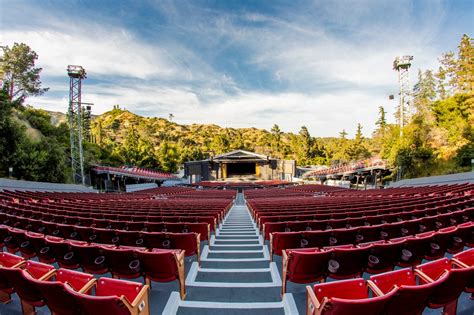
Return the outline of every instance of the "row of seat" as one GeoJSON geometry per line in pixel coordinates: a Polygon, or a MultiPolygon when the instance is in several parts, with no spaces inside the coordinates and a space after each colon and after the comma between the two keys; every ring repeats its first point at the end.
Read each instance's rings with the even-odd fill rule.
{"type": "Polygon", "coordinates": [[[473,199],[469,196],[456,196],[454,197],[444,198],[441,200],[422,200],[406,202],[398,202],[394,204],[383,204],[357,205],[352,204],[351,206],[347,207],[340,205],[336,207],[325,205],[319,205],[313,204],[309,206],[300,205],[298,206],[294,205],[290,206],[281,205],[278,207],[273,205],[271,208],[254,210],[253,218],[258,221],[261,217],[268,216],[274,216],[314,214],[327,214],[325,215],[343,214],[352,215],[350,214],[365,213],[369,214],[380,213],[387,213],[420,210],[434,208],[449,205],[460,204],[464,204],[468,206],[473,204],[473,199]]]}
{"type": "Polygon", "coordinates": [[[280,222],[267,222],[263,224],[263,236],[268,241],[270,233],[279,232],[304,231],[321,230],[326,230],[342,228],[348,228],[360,226],[368,226],[412,220],[430,216],[438,216],[438,224],[442,227],[445,222],[450,221],[452,226],[458,222],[465,222],[469,220],[469,217],[473,217],[474,207],[460,210],[461,207],[448,208],[447,206],[442,209],[438,208],[403,212],[387,214],[381,214],[368,216],[352,217],[337,219],[309,220],[303,220],[280,222]],[[460,209],[457,211],[452,211],[455,209],[460,209]]]}
{"type": "Polygon", "coordinates": [[[333,246],[318,248],[287,249],[282,252],[283,259],[282,284],[283,294],[286,289],[286,282],[306,283],[323,280],[328,277],[335,279],[344,279],[361,276],[363,272],[375,274],[392,270],[397,266],[401,267],[414,266],[420,263],[423,259],[432,260],[438,259],[444,256],[446,252],[453,254],[462,251],[465,246],[474,247],[472,235],[474,231],[474,223],[468,222],[469,226],[463,231],[463,227],[449,227],[438,231],[419,234],[413,237],[406,237],[382,241],[363,243],[356,246],[350,245],[333,246]],[[466,232],[470,233],[471,238],[467,239],[466,232]]]}
{"type": "Polygon", "coordinates": [[[61,223],[57,223],[53,221],[38,220],[0,213],[0,223],[13,227],[30,231],[41,233],[72,239],[89,241],[90,235],[97,235],[98,239],[102,239],[102,243],[110,243],[112,239],[119,236],[120,231],[151,232],[190,233],[195,233],[200,234],[200,241],[209,240],[211,231],[209,223],[196,223],[178,222],[174,223],[158,222],[129,222],[101,220],[92,220],[90,225],[86,224],[82,225],[83,221],[66,221],[66,219],[61,223]]]}
{"type": "Polygon", "coordinates": [[[35,314],[35,307],[47,306],[53,314],[70,315],[97,314],[132,315],[142,314],[146,315],[150,314],[149,299],[149,285],[140,283],[102,277],[97,280],[90,274],[64,269],[56,270],[53,266],[34,261],[25,261],[20,257],[1,252],[0,257],[0,298],[3,303],[8,303],[11,299],[11,294],[17,293],[21,301],[23,315],[35,314]]]}
{"type": "Polygon", "coordinates": [[[14,215],[12,216],[27,218],[31,220],[36,220],[37,224],[41,224],[39,221],[51,222],[61,224],[65,224],[104,228],[111,228],[127,230],[147,230],[147,226],[153,227],[155,225],[165,224],[169,223],[174,224],[201,223],[208,224],[211,231],[215,231],[217,222],[216,217],[212,216],[205,216],[201,215],[195,216],[135,216],[131,215],[123,216],[116,216],[113,218],[100,218],[86,217],[85,213],[80,216],[75,216],[60,214],[45,213],[40,211],[24,210],[9,206],[0,206],[0,215],[6,219],[5,215],[14,215]]]}
{"type": "MultiPolygon", "coordinates": [[[[49,260],[52,256],[58,259],[70,251],[69,248],[73,245],[83,246],[90,245],[110,245],[113,247],[135,247],[146,248],[150,250],[157,249],[179,249],[184,250],[187,256],[192,256],[196,255],[199,263],[200,259],[200,245],[199,234],[193,233],[176,233],[146,232],[120,231],[116,234],[93,234],[99,229],[93,229],[87,228],[83,232],[82,236],[84,240],[76,240],[52,236],[9,227],[4,225],[0,225],[0,246],[6,246],[7,250],[12,253],[20,252],[26,257],[33,257],[37,256],[41,259],[49,260]]],[[[115,232],[112,230],[100,230],[105,233],[110,232],[115,232]]]]}
{"type": "Polygon", "coordinates": [[[317,284],[312,287],[307,285],[307,315],[320,314],[328,315],[332,314],[375,315],[381,314],[386,315],[420,315],[426,307],[435,308],[444,307],[443,314],[448,315],[456,315],[458,297],[463,292],[474,293],[474,249],[455,255],[452,260],[444,258],[411,268],[407,268],[372,276],[366,281],[362,279],[355,279],[317,284]]]}
{"type": "MultiPolygon", "coordinates": [[[[352,244],[356,244],[381,240],[387,240],[414,235],[421,233],[440,230],[455,224],[459,225],[456,231],[462,239],[470,241],[472,238],[472,226],[473,218],[469,217],[464,221],[464,210],[453,212],[450,216],[442,215],[433,216],[398,222],[377,225],[327,230],[312,231],[292,232],[277,232],[270,234],[270,250],[271,254],[281,255],[281,251],[285,249],[312,247],[319,247],[352,244]]],[[[474,214],[470,211],[470,215],[474,214]]]]}

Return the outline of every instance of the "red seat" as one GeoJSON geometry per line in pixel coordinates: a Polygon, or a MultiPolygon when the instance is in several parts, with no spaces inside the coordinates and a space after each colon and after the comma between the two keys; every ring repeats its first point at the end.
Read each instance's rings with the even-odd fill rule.
{"type": "Polygon", "coordinates": [[[74,298],[77,304],[79,304],[85,314],[99,314],[122,315],[149,314],[149,306],[148,295],[149,287],[139,283],[116,279],[104,278],[100,278],[96,283],[95,296],[92,295],[82,294],[69,289],[69,292],[74,298]]]}
{"type": "Polygon", "coordinates": [[[119,239],[120,245],[131,246],[143,247],[147,247],[147,244],[145,243],[145,239],[143,235],[143,232],[139,231],[134,231],[130,230],[132,231],[118,231],[117,233],[119,237],[119,239]]]}
{"type": "Polygon", "coordinates": [[[185,298],[184,258],[185,254],[183,250],[174,250],[154,249],[151,251],[138,250],[136,253],[141,264],[141,267],[145,277],[145,283],[151,286],[151,281],[162,282],[167,282],[179,279],[181,300],[185,298]]]}
{"type": "MultiPolygon", "coordinates": [[[[453,261],[460,266],[464,267],[465,268],[470,268],[474,267],[474,249],[471,249],[457,254],[453,256],[453,261]]],[[[474,293],[474,277],[472,277],[468,283],[467,285],[466,292],[470,293],[474,293]]]]}
{"type": "Polygon", "coordinates": [[[385,311],[387,315],[396,315],[400,314],[413,315],[418,315],[422,313],[424,309],[428,304],[428,299],[430,295],[435,289],[439,285],[446,279],[442,278],[432,283],[417,285],[417,280],[414,272],[410,268],[406,268],[373,276],[370,277],[370,281],[368,282],[374,292],[379,296],[386,294],[395,289],[398,293],[390,300],[385,311]]]}
{"type": "Polygon", "coordinates": [[[63,315],[78,315],[82,313],[81,307],[70,293],[70,289],[80,292],[88,292],[95,282],[95,279],[92,275],[75,271],[64,269],[58,269],[55,276],[55,281],[34,281],[32,283],[45,299],[47,305],[52,312],[63,315]]]}
{"type": "Polygon", "coordinates": [[[107,262],[108,267],[110,271],[114,277],[131,279],[141,277],[141,265],[135,250],[130,249],[116,248],[104,248],[105,257],[107,262]]]}
{"type": "Polygon", "coordinates": [[[46,237],[45,242],[55,260],[59,265],[62,268],[72,269],[76,269],[80,267],[78,255],[73,252],[71,248],[70,242],[67,242],[62,239],[54,237],[46,237]]]}
{"type": "Polygon", "coordinates": [[[317,284],[312,288],[307,285],[307,314],[322,314],[327,315],[331,314],[374,315],[383,314],[385,308],[396,292],[392,291],[386,295],[375,297],[369,297],[368,290],[366,283],[363,279],[352,279],[348,280],[317,284]]]}
{"type": "Polygon", "coordinates": [[[31,283],[30,279],[46,280],[53,276],[55,271],[54,266],[33,261],[26,261],[23,266],[25,270],[18,268],[1,268],[0,271],[3,275],[13,287],[15,292],[20,296],[23,314],[34,314],[35,307],[45,306],[45,299],[37,289],[31,283]]]}
{"type": "Polygon", "coordinates": [[[453,263],[446,258],[442,258],[416,267],[415,270],[417,270],[425,282],[433,282],[442,277],[446,277],[446,280],[434,290],[430,297],[428,307],[435,308],[444,307],[446,314],[456,314],[457,304],[457,300],[459,296],[472,280],[474,276],[474,267],[453,269],[453,263]]]}
{"type": "Polygon", "coordinates": [[[104,252],[104,248],[98,244],[86,244],[70,243],[71,247],[71,250],[77,258],[84,271],[89,273],[96,274],[103,274],[108,272],[109,270],[104,252]]]}
{"type": "Polygon", "coordinates": [[[369,248],[367,259],[367,263],[365,267],[365,272],[372,274],[376,274],[393,270],[393,269],[397,263],[399,256],[400,244],[403,242],[392,242],[378,241],[376,242],[363,244],[359,244],[359,247],[363,247],[368,246],[369,248]]]}
{"type": "Polygon", "coordinates": [[[328,263],[332,252],[331,250],[325,251],[321,251],[317,249],[303,249],[299,250],[283,250],[282,293],[286,293],[286,284],[288,280],[297,283],[309,283],[323,280],[326,276],[328,263]]]}
{"type": "MultiPolygon", "coordinates": [[[[24,258],[16,255],[4,252],[0,252],[0,267],[15,268],[21,267],[25,262],[24,258]]],[[[11,299],[11,295],[14,291],[13,287],[5,276],[1,273],[2,268],[0,268],[0,302],[5,303],[9,302],[11,299]]]]}
{"type": "Polygon", "coordinates": [[[402,267],[407,267],[412,266],[419,265],[425,256],[425,251],[431,241],[432,234],[422,235],[419,237],[410,237],[399,239],[395,239],[394,241],[404,240],[400,246],[399,251],[400,249],[399,256],[398,265],[402,267]]]}
{"type": "Polygon", "coordinates": [[[351,246],[346,247],[342,246],[340,247],[335,247],[332,251],[328,262],[327,269],[327,275],[334,279],[346,279],[356,277],[360,277],[366,266],[369,254],[370,248],[367,247],[355,248],[351,246]]]}

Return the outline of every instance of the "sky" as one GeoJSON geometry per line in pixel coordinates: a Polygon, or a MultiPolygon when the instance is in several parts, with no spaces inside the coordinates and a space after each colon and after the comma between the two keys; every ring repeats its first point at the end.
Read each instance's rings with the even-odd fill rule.
{"type": "Polygon", "coordinates": [[[43,68],[41,80],[50,90],[41,97],[28,98],[26,103],[49,110],[67,112],[69,81],[66,69],[69,64],[83,66],[88,73],[82,87],[82,101],[94,103],[93,114],[100,114],[112,109],[115,104],[141,115],[168,118],[171,112],[175,122],[183,124],[202,123],[238,128],[253,127],[269,129],[276,123],[284,132],[298,132],[301,126],[305,125],[313,136],[337,136],[343,128],[353,137],[358,123],[362,123],[364,135],[369,136],[374,128],[379,106],[384,106],[392,122],[397,100],[398,87],[397,74],[392,68],[394,57],[402,55],[414,55],[410,76],[413,85],[418,69],[438,69],[438,59],[444,52],[455,51],[463,34],[474,36],[474,0],[415,0],[255,1],[183,1],[179,0],[161,1],[97,1],[45,1],[0,0],[0,46],[11,45],[15,42],[27,43],[39,56],[36,65],[43,68]],[[395,94],[395,100],[389,100],[389,94],[395,94]]]}

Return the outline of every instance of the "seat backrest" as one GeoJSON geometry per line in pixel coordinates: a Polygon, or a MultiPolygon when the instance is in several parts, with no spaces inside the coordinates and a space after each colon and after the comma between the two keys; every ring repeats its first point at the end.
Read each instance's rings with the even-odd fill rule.
{"type": "Polygon", "coordinates": [[[40,292],[39,292],[31,281],[32,277],[25,271],[21,269],[17,268],[2,268],[2,272],[3,274],[22,300],[29,304],[38,305],[38,306],[43,304],[43,298],[40,292]]]}
{"type": "Polygon", "coordinates": [[[309,251],[291,250],[287,251],[288,255],[288,260],[287,275],[289,280],[298,283],[306,283],[318,281],[326,275],[328,261],[332,251],[319,251],[312,249],[314,250],[309,251]]]}
{"type": "Polygon", "coordinates": [[[323,301],[321,314],[333,315],[340,314],[362,315],[373,314],[383,314],[383,311],[387,304],[396,292],[392,291],[382,296],[369,298],[368,293],[368,289],[364,280],[362,279],[351,279],[351,280],[332,282],[314,285],[314,290],[319,301],[323,301]]]}
{"type": "Polygon", "coordinates": [[[452,265],[448,258],[444,258],[420,265],[415,267],[415,269],[420,271],[429,277],[433,280],[434,280],[438,279],[441,275],[445,273],[445,271],[448,271],[452,269],[452,265]]]}
{"type": "Polygon", "coordinates": [[[39,292],[44,297],[49,308],[52,312],[63,315],[77,315],[82,314],[82,312],[79,305],[74,297],[70,292],[71,290],[66,287],[67,285],[61,282],[43,281],[34,281],[34,285],[39,292]]]}
{"type": "Polygon", "coordinates": [[[5,252],[1,252],[0,255],[0,266],[8,267],[12,267],[24,261],[24,258],[21,257],[16,255],[5,252]]]}
{"type": "Polygon", "coordinates": [[[84,314],[96,314],[119,315],[129,315],[132,313],[130,311],[120,298],[116,296],[95,296],[78,293],[71,290],[70,294],[74,297],[75,303],[79,304],[84,314]]]}
{"type": "Polygon", "coordinates": [[[152,252],[138,251],[136,252],[144,273],[148,277],[154,281],[162,282],[166,282],[175,280],[178,276],[178,269],[177,262],[175,256],[175,250],[154,249],[152,252]]]}
{"type": "Polygon", "coordinates": [[[459,253],[453,256],[456,258],[456,259],[468,266],[474,266],[474,249],[470,249],[459,253]]]}
{"type": "Polygon", "coordinates": [[[131,304],[135,299],[138,294],[143,287],[143,284],[140,283],[116,279],[102,277],[98,280],[96,288],[96,296],[125,296],[131,304]]]}
{"type": "Polygon", "coordinates": [[[53,270],[55,270],[54,266],[47,264],[31,260],[27,260],[25,264],[25,270],[27,270],[35,279],[39,279],[44,276],[49,272],[53,270]]]}
{"type": "Polygon", "coordinates": [[[56,281],[65,284],[63,283],[68,283],[73,289],[77,291],[83,288],[90,280],[94,279],[93,275],[72,270],[62,268],[57,270],[56,275],[56,281]]]}
{"type": "Polygon", "coordinates": [[[385,294],[392,290],[395,286],[409,285],[413,286],[416,285],[416,281],[415,276],[413,272],[410,268],[401,269],[373,276],[370,277],[370,278],[384,294],[385,294]]]}

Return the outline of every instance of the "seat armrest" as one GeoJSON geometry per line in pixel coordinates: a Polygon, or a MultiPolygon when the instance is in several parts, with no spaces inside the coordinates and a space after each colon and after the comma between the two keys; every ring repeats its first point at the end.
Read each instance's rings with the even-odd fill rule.
{"type": "Polygon", "coordinates": [[[321,305],[316,296],[311,286],[306,286],[307,296],[307,310],[306,314],[308,315],[312,315],[317,313],[315,312],[320,309],[321,305]]]}
{"type": "Polygon", "coordinates": [[[370,289],[371,290],[378,296],[383,296],[384,294],[373,281],[369,280],[367,280],[367,284],[370,289]]]}

